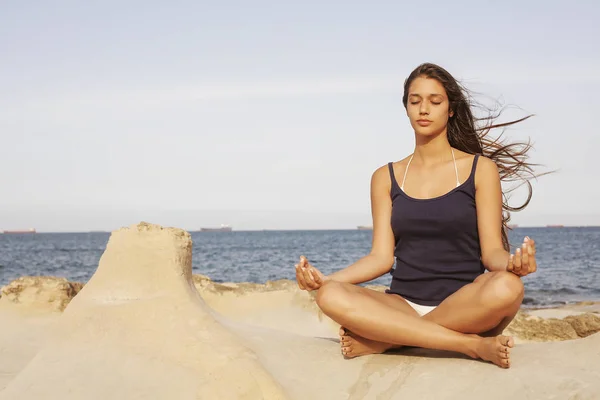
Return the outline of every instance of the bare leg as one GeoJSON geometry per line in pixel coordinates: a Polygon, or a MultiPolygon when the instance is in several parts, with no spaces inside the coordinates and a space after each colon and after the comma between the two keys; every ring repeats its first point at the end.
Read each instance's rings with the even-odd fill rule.
{"type": "Polygon", "coordinates": [[[490,338],[485,338],[459,333],[460,329],[469,333],[482,333],[501,325],[507,325],[518,309],[523,294],[522,285],[519,278],[509,273],[502,272],[485,274],[472,284],[466,286],[443,302],[439,307],[424,318],[419,318],[411,307],[399,296],[376,292],[353,285],[334,282],[329,282],[320,289],[317,296],[317,301],[322,310],[333,319],[351,331],[352,347],[356,347],[357,353],[361,353],[361,347],[372,347],[371,352],[380,352],[395,345],[405,345],[462,352],[474,358],[482,358],[505,367],[509,367],[508,354],[509,348],[513,346],[512,338],[501,336],[490,338]],[[465,307],[468,303],[474,306],[465,307]],[[513,306],[508,308],[507,303],[513,306]]]}
{"type": "MultiPolygon", "coordinates": [[[[485,274],[477,278],[474,284],[468,285],[442,303],[436,310],[423,317],[452,330],[465,333],[473,332],[483,336],[496,336],[501,334],[517,313],[523,297],[523,287],[520,279],[512,274],[494,272],[485,274]],[[490,331],[485,328],[486,321],[494,327],[490,331]],[[480,300],[476,303],[472,300],[480,300]],[[504,319],[501,315],[507,315],[504,319]]],[[[380,353],[399,346],[367,339],[342,327],[340,331],[340,338],[343,354],[349,358],[367,354],[380,353]]],[[[377,300],[391,302],[397,302],[406,307],[398,307],[398,310],[403,311],[408,307],[412,313],[416,314],[400,296],[394,295],[387,295],[372,291],[365,291],[377,300]]]]}
{"type": "MultiPolygon", "coordinates": [[[[523,297],[523,287],[521,281],[516,276],[493,272],[484,274],[476,279],[474,283],[466,286],[446,300],[438,308],[422,317],[457,332],[472,333],[488,337],[500,335],[512,320],[518,311],[523,297]],[[492,325],[492,329],[488,330],[485,324],[492,325]]],[[[392,348],[401,347],[387,343],[383,343],[366,339],[341,327],[340,332],[340,339],[344,355],[349,358],[367,354],[380,353],[392,348]]],[[[397,307],[401,311],[406,311],[407,307],[413,314],[417,313],[398,295],[383,295],[377,292],[370,291],[375,299],[392,303],[400,302],[404,307],[397,307]]]]}
{"type": "MultiPolygon", "coordinates": [[[[342,348],[342,352],[346,358],[352,358],[363,355],[383,353],[388,350],[403,347],[402,345],[380,342],[365,338],[341,326],[339,330],[340,342],[342,348]]],[[[383,293],[363,288],[358,286],[353,286],[360,291],[361,295],[370,296],[374,300],[387,305],[401,312],[418,317],[419,315],[402,297],[395,295],[383,293]]]]}
{"type": "Polygon", "coordinates": [[[520,278],[509,272],[490,272],[480,276],[472,283],[465,286],[442,302],[436,309],[423,316],[424,319],[433,321],[437,324],[462,333],[473,333],[485,336],[501,334],[518,312],[524,296],[523,284],[520,278]]]}

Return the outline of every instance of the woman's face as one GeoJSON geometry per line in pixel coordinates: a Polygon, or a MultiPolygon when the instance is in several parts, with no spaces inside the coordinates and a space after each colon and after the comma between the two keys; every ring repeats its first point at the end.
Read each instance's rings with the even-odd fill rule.
{"type": "Polygon", "coordinates": [[[437,79],[422,77],[418,77],[410,84],[406,109],[411,124],[416,134],[426,136],[436,136],[446,130],[449,117],[453,115],[449,108],[449,102],[443,85],[437,79]]]}

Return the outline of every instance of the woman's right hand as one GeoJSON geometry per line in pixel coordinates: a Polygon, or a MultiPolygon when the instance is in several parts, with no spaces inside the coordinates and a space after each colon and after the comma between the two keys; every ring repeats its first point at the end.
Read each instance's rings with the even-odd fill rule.
{"type": "Polygon", "coordinates": [[[299,263],[295,265],[296,271],[296,278],[298,285],[301,290],[305,290],[310,291],[319,289],[329,278],[325,276],[317,269],[309,263],[305,256],[301,256],[299,263]]]}

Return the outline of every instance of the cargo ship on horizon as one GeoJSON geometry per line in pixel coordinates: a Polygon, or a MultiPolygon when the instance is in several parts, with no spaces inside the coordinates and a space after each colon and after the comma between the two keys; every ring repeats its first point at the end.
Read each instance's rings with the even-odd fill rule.
{"type": "Polygon", "coordinates": [[[366,226],[361,225],[357,226],[357,229],[360,230],[371,230],[374,228],[371,226],[366,226]]]}
{"type": "Polygon", "coordinates": [[[31,228],[27,230],[3,230],[2,233],[5,234],[35,234],[37,229],[31,228]]]}
{"type": "Polygon", "coordinates": [[[200,230],[202,232],[230,232],[232,231],[232,227],[228,225],[222,225],[219,227],[201,227],[200,230]]]}

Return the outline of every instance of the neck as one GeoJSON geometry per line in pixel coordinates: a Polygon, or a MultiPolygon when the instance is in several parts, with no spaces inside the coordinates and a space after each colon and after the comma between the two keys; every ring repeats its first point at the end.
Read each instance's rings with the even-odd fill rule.
{"type": "Polygon", "coordinates": [[[430,165],[438,163],[442,161],[446,161],[451,155],[452,150],[446,135],[446,131],[445,131],[433,137],[416,136],[416,144],[414,152],[414,159],[425,165],[430,165]]]}

